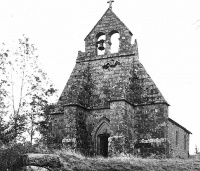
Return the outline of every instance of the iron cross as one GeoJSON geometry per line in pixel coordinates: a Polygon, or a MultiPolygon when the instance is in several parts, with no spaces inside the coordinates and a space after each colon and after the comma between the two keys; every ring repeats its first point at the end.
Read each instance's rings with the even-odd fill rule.
{"type": "Polygon", "coordinates": [[[110,0],[106,3],[109,3],[109,8],[112,9],[112,4],[114,1],[115,0],[110,0]]]}

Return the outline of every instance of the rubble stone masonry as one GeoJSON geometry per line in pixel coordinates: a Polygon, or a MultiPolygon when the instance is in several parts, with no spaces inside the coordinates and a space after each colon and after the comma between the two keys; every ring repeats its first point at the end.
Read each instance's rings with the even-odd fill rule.
{"type": "MultiPolygon", "coordinates": [[[[109,8],[98,22],[85,39],[85,52],[79,51],[75,66],[67,83],[59,99],[57,109],[51,114],[53,131],[60,139],[75,140],[74,147],[87,154],[94,154],[106,156],[110,156],[121,153],[134,153],[139,152],[147,154],[156,153],[156,154],[169,155],[168,132],[168,104],[159,90],[139,60],[137,40],[131,45],[132,33],[114,13],[109,8]],[[110,53],[112,47],[111,36],[116,33],[120,34],[119,43],[119,51],[116,53],[110,53]],[[106,52],[102,55],[98,55],[98,38],[103,35],[106,37],[103,44],[106,52]]],[[[169,124],[170,131],[173,127],[169,124]]],[[[172,148],[177,151],[179,148],[172,148]]]]}

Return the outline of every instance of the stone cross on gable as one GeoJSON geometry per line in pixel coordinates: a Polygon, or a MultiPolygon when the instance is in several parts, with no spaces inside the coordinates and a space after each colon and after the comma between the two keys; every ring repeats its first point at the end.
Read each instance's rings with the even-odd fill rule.
{"type": "Polygon", "coordinates": [[[109,8],[112,9],[112,4],[114,1],[115,0],[110,0],[106,3],[109,3],[109,8]]]}

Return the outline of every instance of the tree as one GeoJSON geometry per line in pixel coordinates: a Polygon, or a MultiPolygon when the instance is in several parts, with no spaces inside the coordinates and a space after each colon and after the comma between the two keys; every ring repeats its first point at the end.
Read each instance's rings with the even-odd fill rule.
{"type": "Polygon", "coordinates": [[[8,128],[9,130],[9,125],[4,122],[2,118],[0,118],[0,147],[3,145],[8,144],[10,139],[12,139],[8,136],[10,135],[9,132],[8,128]]]}
{"type": "MultiPolygon", "coordinates": [[[[31,144],[32,144],[34,137],[34,136],[37,131],[41,132],[41,124],[48,121],[49,117],[48,115],[50,114],[48,109],[49,109],[51,105],[49,104],[48,99],[56,94],[57,90],[53,88],[53,85],[50,85],[50,88],[44,91],[40,91],[38,95],[38,93],[33,95],[31,103],[30,102],[31,109],[27,116],[29,119],[30,123],[29,132],[31,144]],[[48,110],[48,113],[47,111],[48,110]]],[[[46,136],[45,133],[48,134],[48,131],[40,135],[44,136],[42,138],[46,136]]]]}
{"type": "Polygon", "coordinates": [[[54,104],[47,104],[43,106],[43,120],[41,120],[39,124],[38,131],[40,132],[41,136],[41,137],[40,141],[47,147],[51,147],[51,145],[57,143],[55,142],[57,138],[52,134],[51,129],[50,113],[56,108],[56,105],[54,104]]]}
{"type": "Polygon", "coordinates": [[[47,90],[53,89],[53,85],[47,76],[47,75],[40,67],[38,63],[38,59],[37,50],[33,44],[31,44],[29,38],[23,36],[18,42],[16,47],[6,53],[6,57],[3,64],[5,69],[3,70],[6,80],[7,88],[6,86],[7,97],[5,101],[7,100],[9,105],[10,123],[10,130],[12,130],[16,141],[24,137],[21,135],[26,131],[30,137],[30,140],[32,143],[36,128],[36,122],[40,115],[42,109],[40,104],[41,100],[36,102],[36,98],[38,100],[40,96],[42,100],[46,100],[45,102],[48,103],[48,99],[47,99],[48,95],[44,94],[49,91],[47,90]]]}
{"type": "MultiPolygon", "coordinates": [[[[6,57],[8,56],[7,51],[3,50],[5,49],[3,47],[0,52],[0,146],[4,145],[2,144],[7,144],[11,138],[9,133],[10,133],[9,127],[8,123],[7,125],[3,119],[3,118],[6,113],[7,106],[6,105],[5,98],[7,94],[7,92],[5,88],[5,86],[7,82],[4,74],[5,74],[6,69],[5,71],[6,57]]],[[[3,43],[2,45],[4,45],[3,43]]]]}
{"type": "Polygon", "coordinates": [[[0,117],[2,117],[5,112],[6,105],[4,100],[6,95],[7,95],[7,91],[5,89],[5,85],[7,82],[5,76],[5,70],[6,58],[8,55],[6,51],[3,50],[5,49],[1,49],[0,56],[0,117]]]}

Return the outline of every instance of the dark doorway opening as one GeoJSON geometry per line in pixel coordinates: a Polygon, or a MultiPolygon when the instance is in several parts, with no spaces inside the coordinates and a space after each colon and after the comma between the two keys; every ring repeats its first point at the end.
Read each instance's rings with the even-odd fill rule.
{"type": "Polygon", "coordinates": [[[99,146],[100,148],[99,149],[100,155],[104,157],[108,157],[108,141],[109,135],[105,134],[106,135],[102,134],[104,135],[99,135],[100,142],[99,146]]]}

